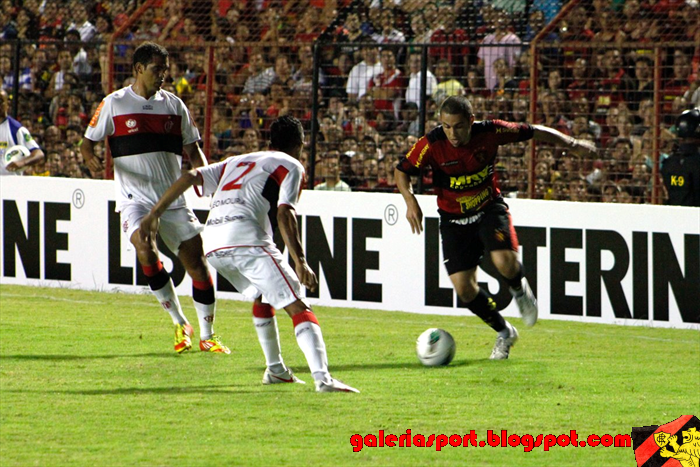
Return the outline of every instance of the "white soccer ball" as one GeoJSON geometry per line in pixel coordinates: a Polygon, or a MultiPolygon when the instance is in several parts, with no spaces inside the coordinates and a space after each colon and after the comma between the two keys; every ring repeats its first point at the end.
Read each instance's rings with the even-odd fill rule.
{"type": "Polygon", "coordinates": [[[421,363],[426,366],[435,366],[446,365],[450,363],[454,357],[456,349],[456,345],[452,336],[446,330],[435,328],[429,328],[417,338],[416,348],[417,356],[421,363]]]}
{"type": "MultiPolygon", "coordinates": [[[[30,156],[30,151],[24,146],[20,145],[16,145],[7,149],[4,153],[3,158],[3,162],[5,166],[6,166],[12,162],[17,162],[30,156]]],[[[23,172],[27,167],[23,167],[15,172],[23,172]]]]}

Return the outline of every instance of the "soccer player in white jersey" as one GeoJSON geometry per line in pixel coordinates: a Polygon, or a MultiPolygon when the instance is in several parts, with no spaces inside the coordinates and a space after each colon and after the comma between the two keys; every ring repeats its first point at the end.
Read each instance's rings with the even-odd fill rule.
{"type": "MultiPolygon", "coordinates": [[[[318,285],[317,277],[307,262],[299,237],[295,210],[304,177],[304,168],[298,160],[302,150],[304,133],[300,121],[293,117],[285,116],[274,121],[270,128],[270,150],[235,156],[218,163],[186,172],[168,189],[160,200],[142,220],[141,234],[146,242],[157,231],[159,219],[172,203],[193,185],[200,195],[212,195],[211,209],[203,234],[204,250],[211,265],[240,291],[250,298],[265,297],[272,307],[286,310],[293,322],[297,341],[306,358],[318,392],[360,392],[331,377],[328,367],[325,345],[319,324],[313,312],[301,297],[302,284],[313,291],[318,285]],[[289,266],[274,243],[272,235],[276,221],[295,266],[296,272],[289,266]]],[[[284,364],[281,355],[276,319],[274,315],[267,317],[253,317],[267,364],[262,384],[301,383],[284,364]]]]}
{"type": "Polygon", "coordinates": [[[7,175],[21,175],[22,169],[45,160],[44,153],[26,128],[19,122],[8,115],[9,103],[10,100],[7,91],[0,89],[0,176],[7,175]],[[16,145],[21,145],[27,148],[31,152],[29,156],[19,161],[15,161],[5,164],[3,156],[8,149],[16,145]]]}
{"type": "MultiPolygon", "coordinates": [[[[172,280],[160,261],[154,235],[145,242],[139,232],[141,221],[160,197],[180,176],[183,149],[194,167],[206,166],[207,161],[199,146],[200,135],[184,103],[175,95],[160,89],[169,66],[167,50],[158,44],[146,41],[136,49],[133,56],[133,66],[136,82],[107,96],[98,107],[86,131],[80,150],[89,168],[94,171],[101,171],[102,163],[94,154],[94,143],[107,138],[114,163],[117,203],[123,230],[136,249],[138,260],[148,280],[150,288],[163,307],[170,315],[175,326],[175,349],[179,354],[190,349],[193,330],[182,310],[172,280]]],[[[200,233],[203,228],[186,204],[184,197],[179,197],[164,215],[159,234],[167,246],[177,255],[192,279],[193,286],[192,295],[200,326],[200,351],[230,354],[229,350],[214,332],[215,298],[213,284],[203,253],[200,233]]]]}

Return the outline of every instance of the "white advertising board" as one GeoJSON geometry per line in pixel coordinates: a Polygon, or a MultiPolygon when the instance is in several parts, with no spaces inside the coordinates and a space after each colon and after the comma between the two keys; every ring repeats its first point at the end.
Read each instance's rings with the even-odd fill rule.
{"type": "MultiPolygon", "coordinates": [[[[700,329],[700,208],[560,202],[508,199],[519,241],[526,274],[538,297],[541,319],[558,319],[602,323],[700,329]]],[[[442,264],[436,203],[433,196],[418,196],[425,217],[423,234],[411,234],[400,194],[315,192],[304,191],[298,209],[303,242],[310,265],[319,273],[320,287],[316,294],[308,294],[312,304],[436,314],[466,315],[470,312],[459,305],[442,264]]],[[[135,252],[122,233],[118,214],[114,212],[114,189],[112,181],[102,181],[33,177],[1,177],[0,184],[2,235],[0,258],[2,283],[70,287],[93,290],[143,292],[148,286],[136,264],[135,252]]],[[[507,316],[517,316],[517,309],[504,284],[484,271],[492,272],[486,260],[478,276],[507,316]]],[[[191,295],[191,283],[178,262],[163,258],[180,294],[191,295]]],[[[209,200],[188,192],[188,200],[202,220],[206,218],[209,200]]],[[[216,291],[221,298],[241,298],[219,277],[216,291]]]]}

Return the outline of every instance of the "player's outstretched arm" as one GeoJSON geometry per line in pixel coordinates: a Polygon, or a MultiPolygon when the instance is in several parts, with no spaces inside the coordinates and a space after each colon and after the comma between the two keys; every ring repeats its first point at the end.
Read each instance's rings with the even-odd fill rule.
{"type": "Polygon", "coordinates": [[[182,147],[189,158],[193,168],[203,167],[208,165],[207,160],[205,155],[200,147],[198,142],[193,142],[182,147]]]}
{"type": "Polygon", "coordinates": [[[279,228],[285,243],[294,262],[297,275],[301,283],[311,291],[317,290],[318,280],[314,272],[309,266],[306,260],[299,236],[296,214],[295,210],[291,207],[287,205],[282,205],[278,207],[277,219],[279,228]]]}
{"type": "Polygon", "coordinates": [[[100,159],[95,156],[94,149],[95,142],[87,138],[83,137],[82,142],[80,146],[80,151],[84,161],[87,166],[93,174],[98,172],[102,170],[102,163],[100,159]]]}
{"type": "Polygon", "coordinates": [[[413,192],[410,176],[401,170],[395,169],[395,179],[399,190],[403,197],[407,207],[406,217],[411,227],[413,233],[421,234],[423,228],[422,224],[423,216],[422,211],[413,192]]]}
{"type": "Polygon", "coordinates": [[[541,125],[532,125],[534,132],[533,139],[559,146],[568,147],[571,152],[579,156],[588,158],[597,156],[597,149],[592,142],[585,140],[580,140],[564,134],[554,129],[541,125]]]}
{"type": "Polygon", "coordinates": [[[194,184],[201,185],[203,181],[196,170],[191,170],[182,174],[180,178],[171,186],[165,192],[156,204],[146,216],[142,218],[139,232],[142,240],[147,241],[154,237],[158,229],[159,219],[169,206],[194,184]]]}

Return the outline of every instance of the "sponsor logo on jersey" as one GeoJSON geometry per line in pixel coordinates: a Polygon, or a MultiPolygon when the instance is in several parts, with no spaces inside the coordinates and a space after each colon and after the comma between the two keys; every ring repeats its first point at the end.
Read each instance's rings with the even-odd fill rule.
{"type": "Polygon", "coordinates": [[[429,146],[430,145],[426,144],[420,153],[414,165],[416,166],[414,167],[420,167],[423,158],[429,148],[429,146]]]}
{"type": "Polygon", "coordinates": [[[489,170],[488,166],[476,173],[456,176],[450,176],[450,189],[455,190],[461,190],[474,187],[479,185],[483,183],[488,176],[489,170]]]}
{"type": "Polygon", "coordinates": [[[459,164],[459,161],[455,160],[456,161],[451,161],[442,163],[439,165],[445,167],[457,165],[459,164]]]}
{"type": "Polygon", "coordinates": [[[455,200],[460,203],[461,211],[465,213],[477,208],[490,199],[491,195],[491,187],[488,187],[477,194],[472,196],[468,196],[460,197],[455,200]]]}
{"type": "Polygon", "coordinates": [[[240,204],[241,205],[245,204],[244,200],[240,198],[225,198],[227,199],[222,199],[213,201],[211,208],[212,209],[219,207],[219,206],[232,205],[240,204]]]}
{"type": "Polygon", "coordinates": [[[142,109],[145,110],[153,110],[154,107],[152,105],[148,104],[147,105],[143,105],[142,109]]]}

